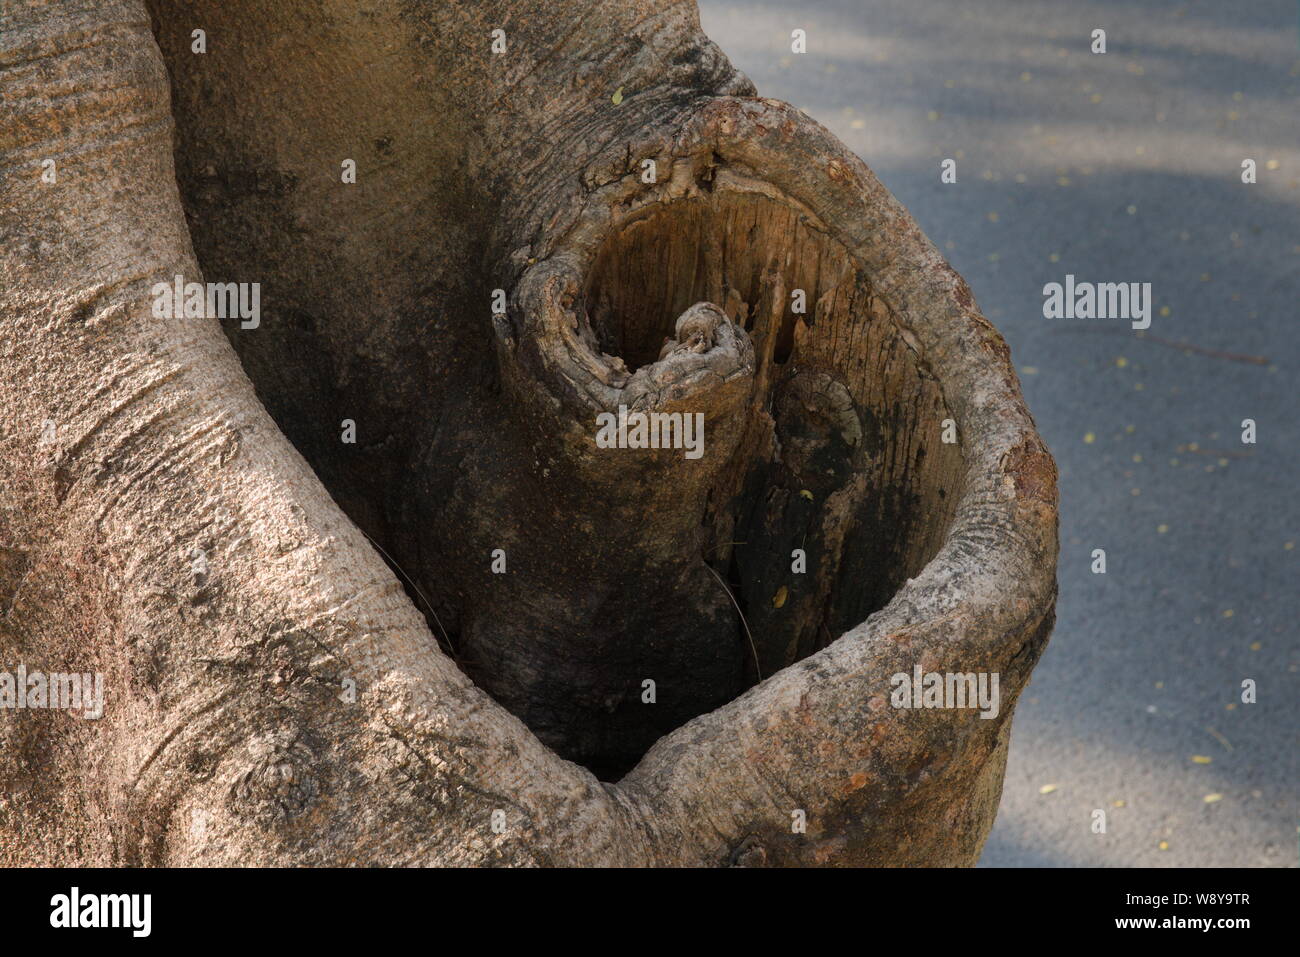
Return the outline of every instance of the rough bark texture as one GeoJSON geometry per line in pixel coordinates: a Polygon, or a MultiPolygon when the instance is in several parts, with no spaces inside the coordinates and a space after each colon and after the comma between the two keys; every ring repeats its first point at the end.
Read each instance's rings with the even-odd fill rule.
{"type": "Polygon", "coordinates": [[[1057,542],[1055,468],[1024,407],[1005,346],[962,282],[868,169],[811,118],[755,92],[700,32],[693,3],[635,0],[477,3],[209,0],[0,0],[0,408],[4,422],[0,524],[0,667],[105,673],[107,714],[93,723],[50,712],[0,712],[0,862],[188,864],[973,864],[996,812],[1014,703],[1051,631],[1057,542]],[[706,455],[596,448],[596,414],[619,408],[705,413],[706,455]],[[152,317],[152,285],[204,279],[261,283],[262,326],[152,317]],[[1000,714],[890,708],[890,675],[922,670],[1001,673],[1000,714]],[[700,301],[722,310],[712,348],[660,351],[682,313],[700,301]],[[341,419],[357,422],[357,445],[339,443],[341,419]],[[492,315],[492,290],[509,292],[506,315],[492,315]],[[57,184],[41,183],[43,159],[57,159],[57,184]],[[339,181],[342,160],[357,161],[356,185],[339,181]],[[807,574],[790,573],[794,548],[807,551],[807,574]],[[190,52],[194,28],[206,30],[208,53],[190,52]],[[657,704],[641,703],[642,680],[656,681],[657,704]],[[490,553],[501,548],[509,571],[493,574],[490,553]],[[940,441],[948,418],[960,441],[940,441]]]}

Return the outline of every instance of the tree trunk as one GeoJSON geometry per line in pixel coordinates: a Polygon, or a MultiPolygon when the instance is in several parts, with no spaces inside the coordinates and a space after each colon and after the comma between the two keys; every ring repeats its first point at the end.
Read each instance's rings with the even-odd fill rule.
{"type": "Polygon", "coordinates": [[[0,402],[5,426],[0,521],[0,668],[105,674],[105,715],[95,722],[37,709],[0,715],[0,863],[109,864],[971,865],[996,814],[1013,706],[1051,632],[1057,551],[1055,467],[1024,406],[1006,348],[963,283],[864,164],[805,114],[755,93],[700,30],[694,4],[657,0],[482,2],[197,0],[5,0],[0,20],[0,281],[0,402]],[[154,317],[154,285],[188,281],[260,283],[261,323],[154,317]],[[890,706],[896,673],[998,673],[998,713],[890,706]],[[620,412],[703,414],[703,450],[601,447],[597,416],[620,412]]]}

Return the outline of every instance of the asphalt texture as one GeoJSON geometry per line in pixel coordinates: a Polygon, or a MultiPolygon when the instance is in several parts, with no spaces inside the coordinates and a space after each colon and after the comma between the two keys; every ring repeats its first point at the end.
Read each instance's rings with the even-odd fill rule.
{"type": "Polygon", "coordinates": [[[873,169],[970,284],[978,304],[1009,342],[1028,405],[1060,468],[1061,518],[1059,623],[1016,713],[1002,804],[980,866],[1296,866],[1300,679],[1299,503],[1300,237],[1300,5],[1295,0],[1095,2],[1091,0],[701,0],[704,29],[767,96],[788,100],[830,128],[873,169]],[[1043,288],[1071,274],[1079,281],[1151,283],[1151,327],[1141,333],[1121,319],[1045,319],[1043,288]],[[956,160],[956,183],[940,182],[942,160],[956,160]],[[807,52],[790,50],[795,29],[806,30],[807,52]],[[1245,159],[1256,161],[1256,183],[1241,181],[1245,159]],[[1096,28],[1106,32],[1106,53],[1091,52],[1096,28]],[[1105,550],[1106,573],[1093,573],[1095,548],[1105,550]],[[1245,419],[1255,422],[1256,442],[1242,442],[1245,419]],[[1256,701],[1242,701],[1247,678],[1256,685],[1256,701]]]}

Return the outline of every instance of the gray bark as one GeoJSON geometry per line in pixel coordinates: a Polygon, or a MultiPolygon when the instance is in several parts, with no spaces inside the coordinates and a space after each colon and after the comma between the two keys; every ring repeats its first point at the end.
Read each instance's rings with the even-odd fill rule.
{"type": "Polygon", "coordinates": [[[37,711],[0,713],[0,862],[186,864],[973,864],[996,812],[1013,706],[1052,628],[1057,550],[1055,468],[1024,406],[1006,348],[961,281],[870,171],[818,124],[787,105],[760,98],[700,31],[694,4],[624,0],[448,4],[413,2],[45,2],[4,0],[0,60],[6,117],[0,128],[0,408],[5,426],[0,521],[0,665],[106,674],[107,714],[95,723],[37,711]],[[262,326],[152,317],[150,288],[175,277],[262,284],[262,326]],[[599,450],[594,417],[619,408],[705,413],[708,452],[599,450]],[[890,675],[923,671],[1000,673],[1000,713],[891,708],[890,675]],[[659,352],[680,314],[701,301],[725,314],[712,349],[659,352]],[[357,422],[358,445],[339,443],[341,419],[357,422]],[[808,574],[790,574],[792,549],[807,551],[808,574]],[[505,317],[490,312],[496,288],[510,294],[505,317]],[[340,182],[342,160],[356,160],[357,184],[340,182]],[[208,53],[190,52],[194,28],[206,30],[208,53]],[[494,548],[506,550],[508,573],[491,573],[494,548]],[[56,159],[57,183],[40,181],[44,158],[56,159]],[[641,703],[647,677],[660,700],[641,703]],[[940,440],[950,418],[960,442],[940,440]]]}

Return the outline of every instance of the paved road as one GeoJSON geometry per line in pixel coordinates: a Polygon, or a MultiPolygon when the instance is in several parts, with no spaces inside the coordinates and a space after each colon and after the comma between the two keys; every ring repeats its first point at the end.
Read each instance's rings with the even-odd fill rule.
{"type": "Polygon", "coordinates": [[[704,28],[767,95],[789,100],[831,128],[873,168],[969,282],[981,307],[1009,341],[1028,403],[1061,468],[1061,590],[1055,635],[1017,712],[1002,806],[981,866],[1295,866],[1297,862],[1300,505],[1296,498],[1300,453],[1300,328],[1300,46],[1296,0],[1217,2],[1054,0],[701,0],[704,28]],[[1151,282],[1156,311],[1144,339],[1122,321],[1044,319],[1042,288],[1069,273],[1085,282],[1151,282]],[[957,184],[939,183],[943,158],[957,159],[957,184]],[[1258,682],[1258,703],[1239,702],[1246,677],[1258,682]],[[807,30],[807,53],[791,54],[790,34],[807,30]],[[1091,573],[1094,548],[1106,549],[1107,574],[1091,573]],[[1089,51],[1095,28],[1107,30],[1105,55],[1089,51]],[[1242,444],[1241,422],[1257,422],[1258,443],[1242,444]],[[1240,181],[1245,158],[1257,162],[1257,184],[1240,181]],[[1108,812],[1105,835],[1090,828],[1094,808],[1108,812]]]}

